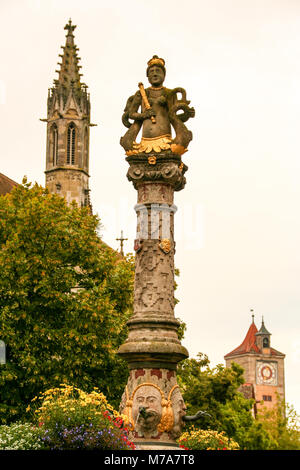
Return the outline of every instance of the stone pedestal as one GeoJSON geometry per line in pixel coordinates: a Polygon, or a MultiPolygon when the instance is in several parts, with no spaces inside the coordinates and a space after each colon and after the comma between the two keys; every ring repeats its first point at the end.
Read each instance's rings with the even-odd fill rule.
{"type": "Polygon", "coordinates": [[[159,153],[133,155],[126,158],[130,166],[127,176],[137,190],[138,198],[135,208],[137,215],[137,237],[135,241],[136,261],[134,295],[134,312],[128,324],[129,332],[127,340],[120,348],[118,352],[128,363],[130,374],[128,382],[121,401],[120,412],[126,415],[132,428],[130,437],[140,449],[177,449],[176,440],[182,432],[183,423],[182,418],[185,413],[185,405],[176,378],[176,368],[178,362],[188,357],[188,352],[180,343],[177,333],[179,323],[174,316],[174,255],[175,251],[174,230],[174,215],[177,209],[174,203],[174,192],[184,188],[187,166],[182,163],[180,155],[168,151],[159,153]]]}

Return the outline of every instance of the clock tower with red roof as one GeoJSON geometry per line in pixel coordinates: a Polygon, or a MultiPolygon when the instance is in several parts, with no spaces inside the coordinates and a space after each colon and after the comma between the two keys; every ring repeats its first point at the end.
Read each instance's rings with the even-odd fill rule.
{"type": "Polygon", "coordinates": [[[252,315],[252,322],[244,339],[240,346],[224,356],[226,363],[226,367],[230,367],[233,361],[244,368],[244,375],[245,383],[241,386],[240,390],[246,398],[254,398],[256,403],[254,410],[254,414],[262,401],[268,408],[273,407],[276,402],[277,392],[283,400],[285,396],[284,361],[285,355],[271,347],[270,340],[271,333],[266,329],[263,318],[259,332],[254,322],[254,315],[252,315]]]}

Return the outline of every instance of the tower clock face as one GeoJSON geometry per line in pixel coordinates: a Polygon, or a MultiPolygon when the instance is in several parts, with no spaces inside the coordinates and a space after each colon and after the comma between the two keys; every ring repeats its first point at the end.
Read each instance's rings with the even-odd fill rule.
{"type": "Polygon", "coordinates": [[[257,364],[256,370],[256,374],[257,384],[273,385],[277,385],[277,363],[275,362],[266,362],[258,361],[257,364]]]}

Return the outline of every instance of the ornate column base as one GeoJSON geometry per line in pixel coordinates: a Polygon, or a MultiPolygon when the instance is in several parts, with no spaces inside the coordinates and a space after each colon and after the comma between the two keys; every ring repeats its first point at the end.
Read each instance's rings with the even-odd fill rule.
{"type": "Polygon", "coordinates": [[[127,416],[131,428],[130,435],[130,439],[135,442],[139,449],[151,450],[156,449],[160,450],[165,449],[171,450],[178,449],[176,442],[182,431],[183,423],[182,418],[185,414],[185,405],[177,382],[175,370],[160,368],[137,368],[131,370],[127,385],[121,400],[120,408],[120,412],[127,416]]]}

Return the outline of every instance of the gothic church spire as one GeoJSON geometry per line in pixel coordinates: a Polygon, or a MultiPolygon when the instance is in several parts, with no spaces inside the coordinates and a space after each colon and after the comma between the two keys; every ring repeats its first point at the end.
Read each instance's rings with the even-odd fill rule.
{"type": "Polygon", "coordinates": [[[72,25],[71,18],[68,23],[65,25],[64,29],[68,31],[66,37],[66,41],[65,46],[62,46],[63,54],[59,55],[62,58],[61,63],[57,64],[61,67],[57,71],[59,75],[57,82],[64,87],[72,87],[76,88],[81,89],[82,86],[81,79],[82,74],[79,73],[80,68],[79,61],[80,59],[77,54],[78,49],[74,42],[74,36],[73,32],[77,25],[72,25]]]}
{"type": "Polygon", "coordinates": [[[54,80],[54,85],[49,91],[47,105],[47,119],[43,120],[47,122],[46,175],[46,185],[51,193],[57,193],[66,198],[68,203],[75,201],[80,206],[91,206],[89,196],[89,128],[94,124],[90,124],[90,98],[85,84],[81,81],[81,77],[78,53],[78,49],[75,44],[74,31],[75,27],[70,19],[64,28],[67,32],[65,44],[59,65],[58,78],[54,80]]]}

